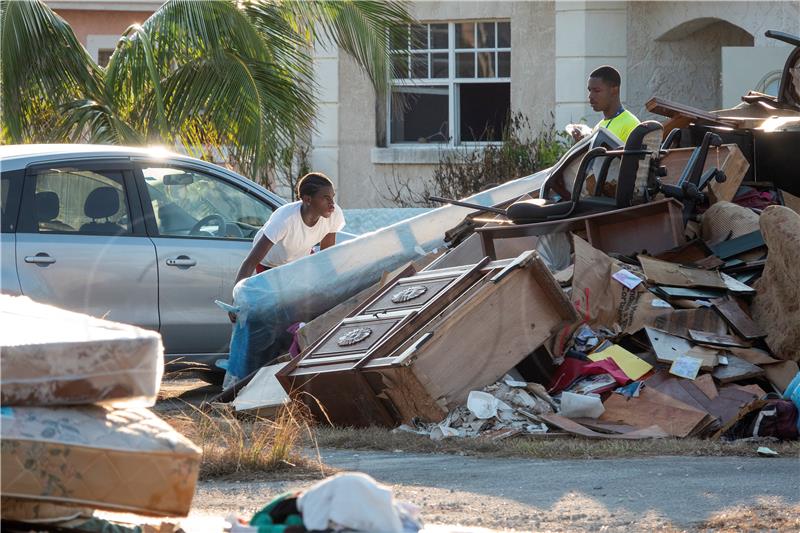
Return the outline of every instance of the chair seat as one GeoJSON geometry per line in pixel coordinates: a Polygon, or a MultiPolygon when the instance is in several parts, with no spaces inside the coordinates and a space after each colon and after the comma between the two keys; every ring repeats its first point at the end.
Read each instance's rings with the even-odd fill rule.
{"type": "Polygon", "coordinates": [[[574,207],[573,202],[568,201],[555,203],[544,205],[527,200],[516,202],[507,208],[507,216],[516,224],[532,223],[567,217],[574,207]]]}

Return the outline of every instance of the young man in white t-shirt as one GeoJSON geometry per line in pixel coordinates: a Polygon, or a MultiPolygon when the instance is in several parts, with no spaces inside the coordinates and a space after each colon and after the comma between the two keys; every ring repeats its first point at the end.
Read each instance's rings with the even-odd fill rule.
{"type": "MultiPolygon", "coordinates": [[[[300,200],[282,206],[275,211],[255,236],[251,250],[240,266],[234,285],[254,272],[260,272],[283,265],[310,254],[314,246],[319,243],[322,250],[335,245],[335,234],[345,226],[345,220],[341,208],[334,203],[335,192],[332,183],[324,174],[315,172],[303,176],[297,185],[297,196],[300,200]]],[[[235,317],[231,315],[231,320],[235,322],[235,317]]]]}

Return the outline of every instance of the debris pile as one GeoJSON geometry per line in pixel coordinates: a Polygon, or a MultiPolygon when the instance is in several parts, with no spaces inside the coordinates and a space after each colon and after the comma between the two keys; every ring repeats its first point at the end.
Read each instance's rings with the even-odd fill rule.
{"type": "Polygon", "coordinates": [[[785,95],[777,99],[750,93],[734,111],[706,112],[654,98],[647,109],[670,117],[664,124],[651,120],[638,125],[623,146],[602,128],[577,144],[543,176],[540,189],[489,207],[456,200],[451,203],[478,211],[444,234],[449,250],[402,272],[313,320],[316,329],[297,332],[304,350],[274,374],[291,398],[304,402],[317,417],[346,427],[378,425],[426,434],[435,439],[454,437],[574,434],[595,438],[731,438],[764,436],[796,440],[798,432],[797,406],[787,389],[798,379],[800,300],[800,215],[791,208],[800,183],[789,178],[797,169],[781,159],[779,149],[771,161],[728,134],[731,128],[755,136],[754,144],[773,147],[791,144],[800,126],[800,104],[785,95]],[[766,128],[767,108],[780,110],[781,126],[766,128]]]}
{"type": "Polygon", "coordinates": [[[0,300],[1,378],[2,402],[0,434],[2,441],[2,512],[4,524],[18,528],[25,523],[45,523],[57,528],[102,526],[92,515],[95,509],[130,512],[156,516],[185,516],[189,512],[199,471],[201,450],[147,409],[156,399],[163,369],[163,351],[159,334],[36,303],[27,298],[1,295],[0,300]]]}

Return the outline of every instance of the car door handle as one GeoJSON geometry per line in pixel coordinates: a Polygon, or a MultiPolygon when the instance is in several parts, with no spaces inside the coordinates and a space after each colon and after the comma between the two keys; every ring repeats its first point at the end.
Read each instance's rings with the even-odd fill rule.
{"type": "Polygon", "coordinates": [[[169,266],[184,267],[189,267],[194,266],[197,264],[196,260],[184,255],[182,255],[175,258],[171,258],[166,260],[166,264],[169,266]]]}
{"type": "Polygon", "coordinates": [[[46,265],[55,263],[56,259],[52,257],[45,253],[40,253],[34,256],[26,256],[23,260],[27,263],[38,264],[42,264],[46,265]]]}

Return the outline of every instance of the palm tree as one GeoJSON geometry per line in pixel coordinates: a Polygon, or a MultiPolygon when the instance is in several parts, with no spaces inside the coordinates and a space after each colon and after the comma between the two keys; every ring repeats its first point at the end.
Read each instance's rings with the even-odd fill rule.
{"type": "Polygon", "coordinates": [[[379,93],[387,90],[388,44],[394,33],[412,21],[404,2],[375,0],[169,0],[141,25],[131,26],[122,36],[105,70],[94,63],[67,23],[39,0],[3,1],[0,16],[0,40],[2,124],[0,142],[9,143],[82,141],[115,144],[161,143],[180,146],[206,157],[212,150],[224,149],[241,170],[257,180],[266,181],[267,173],[312,128],[315,106],[311,51],[315,40],[332,42],[358,62],[379,93]]]}

